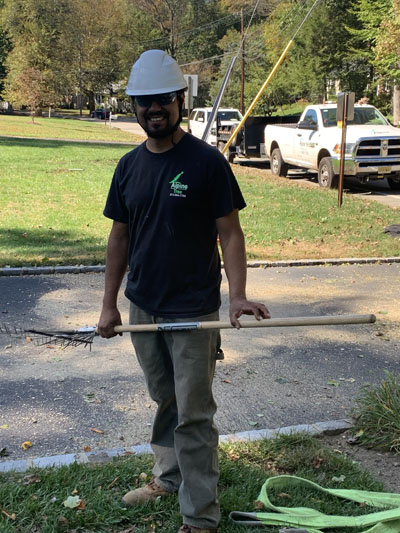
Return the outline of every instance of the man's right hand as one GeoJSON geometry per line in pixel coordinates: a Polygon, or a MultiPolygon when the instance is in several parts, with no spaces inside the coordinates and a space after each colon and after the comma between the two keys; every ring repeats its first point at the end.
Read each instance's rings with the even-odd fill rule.
{"type": "MultiPolygon", "coordinates": [[[[100,336],[106,338],[110,338],[116,336],[117,334],[114,330],[114,327],[122,324],[121,317],[119,310],[115,307],[111,308],[103,308],[99,320],[97,328],[97,331],[100,336]]],[[[122,333],[118,334],[122,335],[122,333]]]]}

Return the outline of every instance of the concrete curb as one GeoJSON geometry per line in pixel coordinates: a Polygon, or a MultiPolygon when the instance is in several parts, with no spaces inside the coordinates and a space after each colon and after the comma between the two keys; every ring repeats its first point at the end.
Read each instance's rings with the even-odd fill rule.
{"type": "MultiPolygon", "coordinates": [[[[344,258],[291,260],[281,261],[272,261],[256,260],[247,262],[247,268],[269,268],[305,266],[334,266],[348,264],[381,264],[400,263],[400,257],[373,257],[371,258],[344,258]]],[[[73,266],[54,266],[32,267],[8,267],[0,268],[0,277],[5,276],[45,275],[62,274],[77,274],[93,272],[100,273],[105,271],[105,265],[77,265],[73,266]]]]}
{"type": "MultiPolygon", "coordinates": [[[[24,472],[31,468],[40,468],[69,466],[74,463],[81,464],[100,464],[110,462],[113,458],[128,455],[139,455],[153,453],[149,444],[133,446],[128,448],[117,448],[73,454],[67,454],[36,458],[32,458],[10,461],[0,462],[0,473],[4,473],[12,471],[19,472],[24,472]]],[[[346,419],[336,420],[311,424],[305,424],[294,426],[289,426],[276,429],[268,429],[248,431],[219,436],[219,442],[224,443],[244,441],[254,441],[262,439],[271,439],[280,435],[286,435],[294,433],[306,433],[314,436],[335,435],[344,432],[352,427],[351,421],[346,419]]]]}

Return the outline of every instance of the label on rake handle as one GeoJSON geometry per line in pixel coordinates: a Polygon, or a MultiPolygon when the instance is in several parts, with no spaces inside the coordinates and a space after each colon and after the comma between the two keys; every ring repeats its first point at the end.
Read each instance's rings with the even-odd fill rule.
{"type": "Polygon", "coordinates": [[[161,332],[166,331],[174,331],[193,330],[200,329],[200,323],[198,322],[182,322],[180,323],[163,323],[157,324],[157,331],[161,332]]]}
{"type": "Polygon", "coordinates": [[[97,328],[94,326],[85,326],[80,328],[75,332],[80,333],[91,333],[95,332],[97,328]]]}

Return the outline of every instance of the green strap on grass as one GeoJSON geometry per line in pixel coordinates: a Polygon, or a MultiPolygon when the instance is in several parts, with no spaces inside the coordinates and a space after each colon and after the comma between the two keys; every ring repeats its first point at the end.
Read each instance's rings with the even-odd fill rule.
{"type": "Polygon", "coordinates": [[[374,492],[346,489],[332,489],[324,488],[311,481],[293,476],[284,475],[269,478],[264,484],[258,497],[265,507],[274,512],[262,512],[248,513],[233,511],[230,515],[231,520],[238,525],[254,526],[267,525],[279,525],[303,528],[310,533],[323,533],[322,530],[329,528],[357,528],[368,527],[361,533],[400,533],[400,494],[374,492]],[[348,516],[328,515],[311,508],[301,507],[281,507],[273,505],[268,496],[268,490],[283,491],[288,492],[291,488],[300,486],[304,492],[308,488],[329,494],[343,499],[361,503],[376,508],[385,508],[386,510],[358,516],[348,516]]]}

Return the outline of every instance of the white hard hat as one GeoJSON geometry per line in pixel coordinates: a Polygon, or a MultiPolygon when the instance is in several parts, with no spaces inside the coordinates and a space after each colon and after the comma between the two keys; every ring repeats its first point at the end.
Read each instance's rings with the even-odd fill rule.
{"type": "Polygon", "coordinates": [[[164,51],[160,50],[149,50],[142,53],[138,60],[133,65],[128,82],[126,93],[133,96],[159,94],[181,90],[187,88],[187,84],[185,79],[177,62],[164,51]]]}

